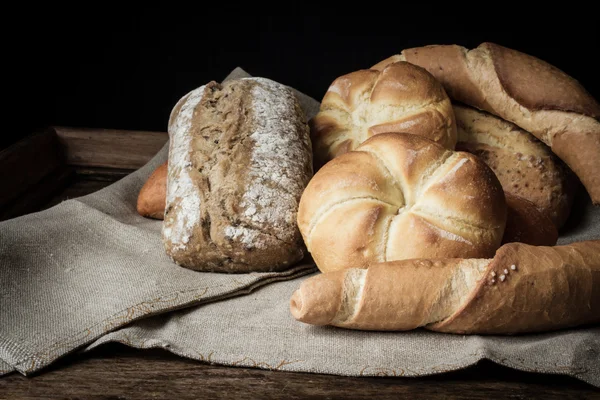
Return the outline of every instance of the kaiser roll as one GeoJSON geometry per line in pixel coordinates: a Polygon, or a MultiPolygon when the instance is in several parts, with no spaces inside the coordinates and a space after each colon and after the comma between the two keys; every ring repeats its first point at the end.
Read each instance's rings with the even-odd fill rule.
{"type": "Polygon", "coordinates": [[[367,268],[371,263],[414,258],[491,258],[500,246],[506,222],[506,202],[501,184],[495,174],[483,161],[473,154],[449,150],[429,139],[416,135],[401,133],[382,133],[369,138],[354,150],[337,157],[326,164],[316,173],[304,191],[299,204],[298,225],[307,248],[319,269],[323,272],[347,268],[367,268]]]}
{"type": "Polygon", "coordinates": [[[309,121],[314,154],[316,170],[332,158],[352,150],[373,135],[386,132],[398,132],[409,133],[426,137],[449,149],[454,149],[457,139],[456,125],[450,100],[441,84],[425,69],[407,62],[396,62],[388,65],[380,70],[359,70],[339,77],[331,84],[322,100],[319,113],[309,121]]]}

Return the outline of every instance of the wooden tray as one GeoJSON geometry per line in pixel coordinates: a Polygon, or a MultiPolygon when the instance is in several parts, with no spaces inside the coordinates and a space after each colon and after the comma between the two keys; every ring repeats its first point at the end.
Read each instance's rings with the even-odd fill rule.
{"type": "Polygon", "coordinates": [[[100,189],[123,177],[144,165],[161,149],[168,139],[167,132],[130,131],[58,127],[53,127],[37,132],[6,149],[0,152],[0,173],[3,189],[0,193],[0,221],[53,206],[63,200],[88,194],[100,189]]]}
{"type": "MultiPolygon", "coordinates": [[[[353,378],[315,374],[286,372],[212,365],[182,358],[162,350],[137,350],[117,344],[108,344],[89,353],[69,355],[33,377],[24,377],[17,372],[0,379],[0,398],[92,398],[96,399],[133,398],[231,398],[351,398],[387,399],[398,398],[482,398],[529,398],[561,399],[572,396],[580,398],[599,394],[598,389],[573,378],[522,372],[499,366],[487,361],[461,371],[420,378],[387,377],[383,378],[353,378]]],[[[36,133],[0,152],[0,174],[3,189],[0,193],[0,221],[50,207],[64,200],[92,193],[120,179],[148,162],[166,143],[168,136],[165,132],[152,132],[54,127],[36,133]]]]}

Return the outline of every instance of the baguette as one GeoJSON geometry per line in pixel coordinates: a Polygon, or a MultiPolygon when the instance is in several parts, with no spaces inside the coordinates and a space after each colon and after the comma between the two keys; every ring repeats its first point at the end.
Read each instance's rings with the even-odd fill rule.
{"type": "Polygon", "coordinates": [[[513,123],[531,133],[543,142],[573,170],[587,190],[594,204],[600,204],[600,109],[600,105],[579,82],[559,69],[540,59],[487,41],[471,51],[459,45],[433,45],[407,49],[373,66],[373,70],[381,70],[391,63],[406,61],[425,68],[440,81],[451,99],[491,113],[513,123]]]}
{"type": "Polygon", "coordinates": [[[351,329],[391,331],[404,331],[421,328],[433,331],[457,334],[511,334],[544,332],[600,322],[600,239],[560,246],[535,246],[519,243],[504,244],[491,259],[415,259],[374,264],[367,269],[348,269],[319,274],[304,281],[290,299],[290,312],[300,322],[316,325],[329,325],[351,329]]]}

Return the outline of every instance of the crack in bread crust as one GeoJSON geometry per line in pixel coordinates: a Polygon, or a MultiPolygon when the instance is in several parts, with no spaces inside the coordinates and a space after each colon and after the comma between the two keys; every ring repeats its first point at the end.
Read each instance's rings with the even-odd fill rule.
{"type": "Polygon", "coordinates": [[[393,207],[396,210],[398,206],[384,201],[373,196],[360,196],[356,197],[351,197],[329,204],[327,208],[319,210],[319,213],[311,218],[311,223],[308,228],[306,235],[308,243],[316,226],[318,226],[327,215],[334,211],[341,206],[346,205],[349,203],[357,202],[361,202],[365,200],[371,200],[378,203],[393,207]]]}

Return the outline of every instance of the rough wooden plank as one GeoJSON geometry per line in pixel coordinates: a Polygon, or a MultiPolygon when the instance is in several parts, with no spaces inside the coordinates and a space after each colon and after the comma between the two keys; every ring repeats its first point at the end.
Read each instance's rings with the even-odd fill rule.
{"type": "Polygon", "coordinates": [[[419,378],[383,377],[349,377],[218,366],[181,358],[165,351],[156,349],[138,350],[115,344],[110,344],[99,348],[88,354],[72,355],[32,377],[27,377],[14,373],[0,380],[0,397],[25,399],[76,398],[97,399],[177,399],[200,398],[255,399],[296,399],[313,398],[394,399],[404,398],[413,399],[521,399],[542,398],[546,400],[576,398],[589,398],[598,393],[597,389],[573,378],[521,372],[498,366],[490,362],[483,362],[476,366],[461,371],[419,378]]]}
{"type": "Polygon", "coordinates": [[[0,209],[4,209],[9,204],[39,183],[47,176],[64,164],[64,158],[55,132],[50,129],[34,133],[0,152],[0,182],[2,182],[2,190],[0,190],[0,209]]]}
{"type": "Polygon", "coordinates": [[[85,166],[128,169],[138,169],[147,163],[164,145],[168,139],[168,134],[164,132],[144,131],[132,131],[108,129],[75,128],[69,127],[53,127],[61,143],[64,147],[67,163],[76,166],[85,166]]]}
{"type": "Polygon", "coordinates": [[[115,182],[135,171],[130,169],[105,168],[97,167],[75,167],[75,173],[80,179],[95,180],[100,180],[110,182],[115,182]]]}

